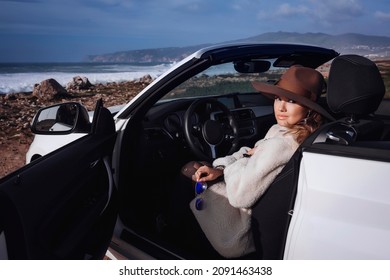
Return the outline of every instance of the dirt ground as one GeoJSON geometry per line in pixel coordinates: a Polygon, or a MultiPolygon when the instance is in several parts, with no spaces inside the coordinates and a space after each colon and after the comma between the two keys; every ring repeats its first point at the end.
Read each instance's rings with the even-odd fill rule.
{"type": "Polygon", "coordinates": [[[0,177],[2,177],[21,167],[25,164],[25,156],[32,141],[32,137],[26,137],[21,134],[17,134],[7,138],[4,140],[2,139],[0,148],[1,152],[0,165],[0,177]]]}
{"type": "Polygon", "coordinates": [[[105,107],[123,104],[127,103],[132,98],[151,82],[140,81],[136,81],[95,85],[91,90],[78,92],[70,98],[57,100],[47,101],[40,100],[30,93],[20,93],[0,95],[0,179],[25,165],[26,158],[25,157],[34,137],[30,129],[30,124],[37,110],[48,105],[70,101],[80,102],[89,110],[93,110],[97,100],[101,98],[105,107]]]}

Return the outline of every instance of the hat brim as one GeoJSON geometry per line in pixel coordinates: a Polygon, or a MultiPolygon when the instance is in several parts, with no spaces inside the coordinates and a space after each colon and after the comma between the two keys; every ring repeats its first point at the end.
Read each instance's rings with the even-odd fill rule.
{"type": "Polygon", "coordinates": [[[312,101],[309,99],[279,87],[275,85],[259,82],[253,81],[252,86],[258,91],[265,96],[271,99],[275,99],[275,96],[282,97],[293,100],[301,105],[313,110],[320,114],[324,117],[330,120],[335,120],[333,116],[332,116],[321,106],[317,103],[312,101]]]}

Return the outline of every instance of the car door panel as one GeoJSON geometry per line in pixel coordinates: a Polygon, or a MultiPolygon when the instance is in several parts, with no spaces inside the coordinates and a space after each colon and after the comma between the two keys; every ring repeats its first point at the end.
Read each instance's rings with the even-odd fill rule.
{"type": "MultiPolygon", "coordinates": [[[[357,258],[374,259],[388,259],[390,250],[390,221],[388,217],[390,210],[390,206],[387,199],[390,195],[388,184],[390,180],[390,155],[388,150],[382,150],[381,158],[374,159],[371,153],[371,159],[367,159],[362,156],[366,152],[366,157],[370,157],[367,153],[368,149],[355,147],[356,151],[360,149],[360,153],[354,153],[355,157],[350,153],[348,157],[344,156],[304,151],[300,169],[297,197],[288,236],[284,259],[353,259],[357,258]]],[[[338,150],[335,145],[333,150],[338,150]]],[[[340,150],[346,150],[342,146],[340,150]]]]}
{"type": "MultiPolygon", "coordinates": [[[[97,131],[37,160],[0,180],[0,224],[4,231],[8,255],[9,259],[68,259],[99,258],[103,256],[111,237],[116,218],[115,199],[115,193],[109,193],[113,191],[109,161],[115,141],[115,132],[112,128],[114,124],[109,124],[110,129],[94,129],[97,131]]],[[[103,125],[107,127],[107,119],[103,125]]]]}

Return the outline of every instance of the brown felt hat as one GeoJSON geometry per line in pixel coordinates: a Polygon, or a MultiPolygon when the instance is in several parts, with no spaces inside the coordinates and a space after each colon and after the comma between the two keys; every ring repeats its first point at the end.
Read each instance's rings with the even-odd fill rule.
{"type": "Polygon", "coordinates": [[[251,82],[254,88],[267,97],[274,99],[275,96],[284,97],[295,101],[301,105],[313,110],[327,118],[332,120],[333,118],[326,110],[317,103],[325,84],[322,74],[314,69],[298,65],[294,65],[289,68],[281,77],[279,81],[275,84],[270,84],[259,82],[251,82]]]}

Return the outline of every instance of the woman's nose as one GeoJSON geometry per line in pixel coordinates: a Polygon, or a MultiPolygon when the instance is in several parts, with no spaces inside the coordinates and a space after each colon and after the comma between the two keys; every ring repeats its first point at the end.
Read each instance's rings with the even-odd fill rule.
{"type": "Polygon", "coordinates": [[[279,111],[283,112],[286,111],[285,101],[281,100],[279,103],[279,111]]]}

